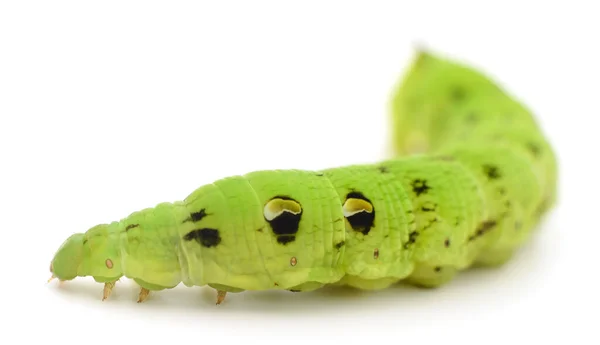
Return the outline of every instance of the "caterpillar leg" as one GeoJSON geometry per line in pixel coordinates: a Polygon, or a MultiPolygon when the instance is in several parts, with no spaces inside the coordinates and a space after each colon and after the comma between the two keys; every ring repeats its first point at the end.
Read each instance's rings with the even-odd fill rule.
{"type": "Polygon", "coordinates": [[[231,293],[238,293],[244,291],[244,289],[242,289],[230,286],[219,284],[211,284],[213,283],[207,285],[209,286],[217,291],[217,299],[216,303],[217,305],[221,304],[224,300],[228,292],[231,293]]]}
{"type": "Polygon", "coordinates": [[[222,303],[226,297],[227,291],[219,290],[217,290],[217,300],[216,304],[218,305],[222,303]]]}
{"type": "Polygon", "coordinates": [[[103,296],[102,301],[106,300],[110,295],[114,287],[116,282],[106,282],[104,283],[103,296]]]}
{"type": "Polygon", "coordinates": [[[141,303],[145,301],[148,297],[150,292],[151,291],[147,289],[143,287],[142,287],[139,294],[137,303],[141,303]]]}

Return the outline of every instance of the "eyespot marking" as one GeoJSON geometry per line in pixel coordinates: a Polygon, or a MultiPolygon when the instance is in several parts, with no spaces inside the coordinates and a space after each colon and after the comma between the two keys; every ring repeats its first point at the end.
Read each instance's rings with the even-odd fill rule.
{"type": "Polygon", "coordinates": [[[284,245],[295,240],[295,236],[298,230],[302,214],[302,208],[299,202],[288,197],[281,196],[277,196],[266,203],[263,211],[265,220],[268,222],[273,232],[277,238],[277,242],[284,245]]]}
{"type": "Polygon", "coordinates": [[[221,238],[218,229],[202,228],[204,229],[199,229],[193,230],[184,236],[184,241],[190,241],[194,240],[204,247],[208,248],[216,246],[221,243],[221,238]]]}
{"type": "Polygon", "coordinates": [[[342,208],[344,216],[348,221],[353,230],[360,232],[366,236],[374,225],[375,214],[375,210],[370,200],[365,197],[361,192],[350,192],[347,196],[342,208]]]}

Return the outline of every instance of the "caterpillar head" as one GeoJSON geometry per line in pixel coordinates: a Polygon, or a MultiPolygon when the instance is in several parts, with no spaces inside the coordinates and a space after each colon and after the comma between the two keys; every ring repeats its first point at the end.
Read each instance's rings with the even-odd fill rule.
{"type": "Polygon", "coordinates": [[[53,278],[57,278],[62,281],[71,280],[77,277],[90,276],[99,281],[109,281],[118,279],[122,274],[120,263],[120,254],[118,251],[118,233],[111,230],[112,225],[102,224],[93,227],[85,233],[79,233],[72,235],[60,246],[51,263],[50,268],[53,278]]]}

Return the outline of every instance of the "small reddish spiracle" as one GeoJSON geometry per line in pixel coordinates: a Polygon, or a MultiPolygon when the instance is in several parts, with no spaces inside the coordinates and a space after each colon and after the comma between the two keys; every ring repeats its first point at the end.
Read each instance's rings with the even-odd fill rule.
{"type": "Polygon", "coordinates": [[[108,259],[107,259],[105,263],[107,268],[111,269],[113,268],[113,264],[112,260],[108,259]]]}

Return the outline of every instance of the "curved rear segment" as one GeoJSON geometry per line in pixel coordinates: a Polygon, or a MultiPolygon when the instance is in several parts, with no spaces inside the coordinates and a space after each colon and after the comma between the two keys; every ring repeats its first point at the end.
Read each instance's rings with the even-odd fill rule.
{"type": "Polygon", "coordinates": [[[515,98],[484,74],[464,64],[437,56],[425,51],[420,51],[392,96],[391,103],[392,142],[395,154],[401,156],[419,153],[456,160],[462,163],[479,182],[481,192],[485,194],[489,213],[494,216],[493,221],[501,231],[496,231],[496,238],[482,253],[478,260],[485,264],[497,264],[505,261],[520,244],[527,239],[544,214],[555,204],[557,197],[557,162],[553,149],[531,112],[515,98]]]}

